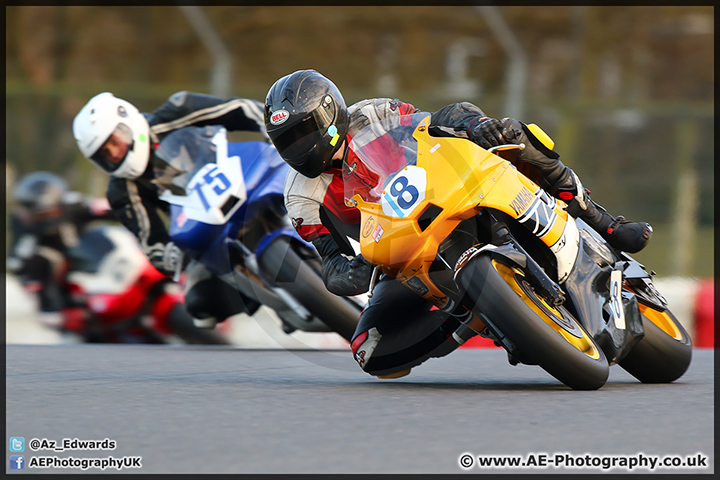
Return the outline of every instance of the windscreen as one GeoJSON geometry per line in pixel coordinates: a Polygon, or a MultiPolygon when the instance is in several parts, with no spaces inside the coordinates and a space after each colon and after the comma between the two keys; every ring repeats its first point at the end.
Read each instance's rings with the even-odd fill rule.
{"type": "Polygon", "coordinates": [[[212,142],[213,138],[223,127],[184,127],[169,134],[161,141],[160,146],[155,152],[156,158],[153,163],[153,169],[155,177],[153,182],[177,195],[186,195],[185,188],[195,172],[208,163],[216,163],[216,147],[212,142]]]}
{"type": "Polygon", "coordinates": [[[349,145],[351,150],[346,163],[343,167],[343,176],[345,188],[345,198],[349,199],[358,193],[365,202],[379,203],[387,182],[399,171],[409,165],[415,165],[417,161],[417,142],[412,135],[414,131],[421,121],[429,116],[429,113],[416,113],[414,114],[398,116],[371,123],[355,135],[349,145]]]}

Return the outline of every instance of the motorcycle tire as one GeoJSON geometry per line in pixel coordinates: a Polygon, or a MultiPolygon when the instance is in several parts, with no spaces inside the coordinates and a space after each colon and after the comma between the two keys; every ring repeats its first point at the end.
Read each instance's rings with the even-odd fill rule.
{"type": "Polygon", "coordinates": [[[643,383],[668,383],[677,379],[685,373],[691,361],[692,351],[691,339],[687,332],[673,314],[668,310],[660,310],[640,304],[644,332],[644,336],[618,364],[625,370],[643,383]]]}
{"type": "Polygon", "coordinates": [[[171,331],[187,344],[210,345],[231,345],[232,343],[224,336],[220,333],[214,330],[199,328],[194,325],[193,317],[190,315],[182,304],[177,304],[170,313],[167,320],[171,331]]]}
{"type": "Polygon", "coordinates": [[[276,285],[289,293],[313,315],[319,319],[332,330],[350,342],[358,324],[361,308],[353,302],[328,291],[321,277],[321,267],[320,260],[315,258],[305,258],[293,249],[289,240],[285,237],[278,237],[270,243],[258,260],[259,267],[276,285]]]}
{"type": "Polygon", "coordinates": [[[558,380],[575,390],[596,390],[606,383],[609,372],[609,364],[602,350],[574,317],[563,307],[553,307],[536,294],[524,278],[524,273],[519,269],[511,267],[492,259],[486,255],[479,255],[468,262],[458,273],[456,281],[474,303],[472,310],[482,318],[486,318],[491,323],[490,327],[511,347],[507,350],[517,350],[519,358],[528,358],[558,380]]]}

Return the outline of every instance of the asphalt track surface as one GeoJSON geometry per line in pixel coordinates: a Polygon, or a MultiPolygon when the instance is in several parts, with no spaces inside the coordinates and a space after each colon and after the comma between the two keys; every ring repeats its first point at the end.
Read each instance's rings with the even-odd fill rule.
{"type": "MultiPolygon", "coordinates": [[[[347,351],[296,350],[292,351],[183,346],[7,345],[6,438],[19,435],[26,439],[26,473],[82,473],[76,469],[28,469],[27,464],[34,456],[89,458],[140,456],[142,468],[121,473],[340,473],[682,473],[714,473],[713,350],[696,349],[689,372],[673,384],[643,385],[614,365],[608,383],[599,391],[577,392],[565,387],[537,367],[509,365],[501,349],[462,349],[440,359],[431,359],[400,380],[379,380],[360,371],[347,351]],[[533,467],[495,469],[477,467],[478,455],[517,455],[530,462],[530,454],[541,455],[601,456],[706,456],[707,467],[683,470],[635,468],[625,469],[533,467]],[[113,451],[30,451],[29,444],[34,439],[114,440],[117,445],[113,451]],[[462,454],[474,456],[474,465],[467,469],[459,466],[462,454]]],[[[102,472],[93,468],[84,473],[102,472]]]]}

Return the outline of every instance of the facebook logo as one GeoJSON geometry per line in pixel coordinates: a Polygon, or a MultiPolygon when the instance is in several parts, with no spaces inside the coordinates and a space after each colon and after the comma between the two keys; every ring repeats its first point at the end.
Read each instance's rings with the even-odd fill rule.
{"type": "Polygon", "coordinates": [[[10,464],[10,469],[13,470],[20,470],[24,469],[24,456],[22,455],[11,455],[9,460],[10,464]]]}
{"type": "Polygon", "coordinates": [[[10,451],[15,452],[23,452],[25,443],[24,437],[10,437],[10,443],[9,447],[10,451]]]}

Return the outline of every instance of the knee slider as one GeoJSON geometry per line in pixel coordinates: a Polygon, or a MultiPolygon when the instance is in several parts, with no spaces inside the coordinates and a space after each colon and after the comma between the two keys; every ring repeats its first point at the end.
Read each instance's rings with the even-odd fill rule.
{"type": "Polygon", "coordinates": [[[351,343],[351,347],[354,359],[364,371],[370,373],[367,368],[370,359],[382,336],[379,332],[376,327],[370,329],[361,333],[354,338],[351,343]]]}

